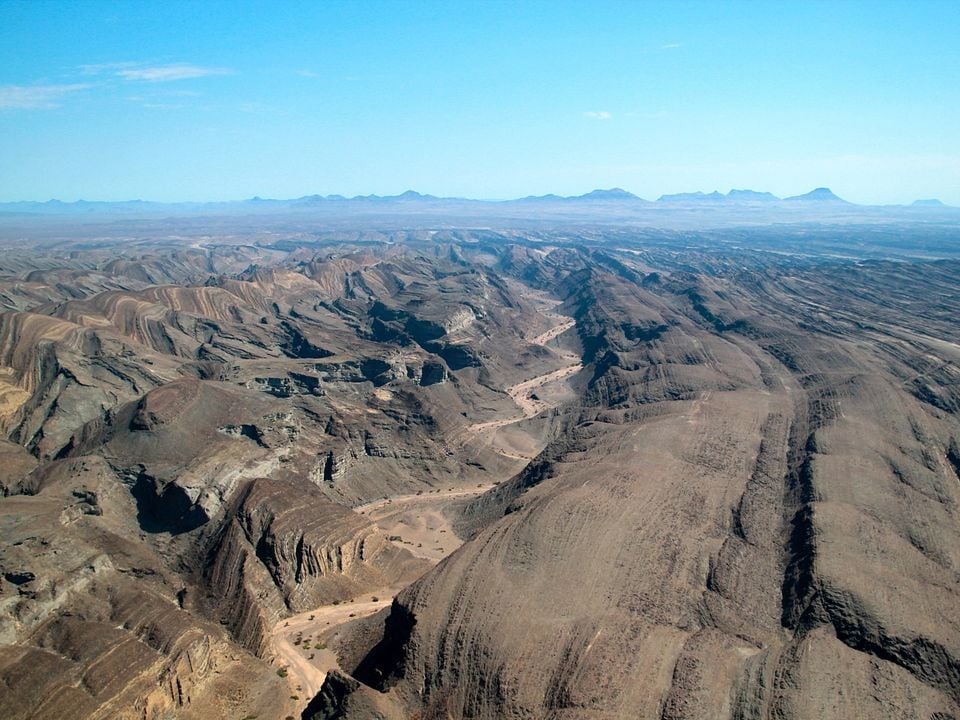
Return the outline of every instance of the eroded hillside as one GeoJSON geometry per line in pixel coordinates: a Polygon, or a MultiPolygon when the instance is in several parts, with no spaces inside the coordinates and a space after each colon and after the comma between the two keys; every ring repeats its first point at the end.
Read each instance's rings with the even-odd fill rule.
{"type": "Polygon", "coordinates": [[[9,718],[182,717],[659,718],[960,717],[960,524],[960,326],[960,263],[863,259],[779,252],[769,231],[727,238],[587,229],[580,231],[449,231],[209,234],[163,238],[51,237],[0,259],[0,452],[3,456],[0,567],[0,714],[9,718]]]}

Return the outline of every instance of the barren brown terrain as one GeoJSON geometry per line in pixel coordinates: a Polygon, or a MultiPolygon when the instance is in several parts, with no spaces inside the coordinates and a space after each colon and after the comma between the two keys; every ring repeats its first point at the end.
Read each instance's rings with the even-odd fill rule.
{"type": "Polygon", "coordinates": [[[243,217],[35,224],[19,218],[0,224],[0,718],[473,718],[630,719],[960,718],[960,267],[957,224],[881,221],[680,230],[565,222],[490,229],[342,220],[322,229],[279,216],[243,217]]]}

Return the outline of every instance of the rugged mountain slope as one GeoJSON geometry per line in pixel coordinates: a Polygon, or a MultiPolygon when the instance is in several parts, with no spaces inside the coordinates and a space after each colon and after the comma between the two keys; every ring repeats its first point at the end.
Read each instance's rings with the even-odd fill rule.
{"type": "Polygon", "coordinates": [[[226,631],[188,608],[188,586],[164,557],[138,534],[134,497],[106,462],[93,456],[53,462],[32,478],[37,494],[7,497],[0,508],[4,542],[0,560],[4,573],[0,591],[0,626],[5,647],[0,664],[0,715],[11,718],[211,717],[265,713],[285,702],[288,692],[274,673],[251,655],[241,652],[226,631]]]}
{"type": "Polygon", "coordinates": [[[249,250],[229,244],[199,252],[152,246],[138,261],[121,262],[111,253],[88,249],[59,262],[37,250],[37,272],[23,258],[7,260],[14,275],[3,282],[12,309],[0,315],[0,422],[5,433],[0,598],[0,636],[8,648],[1,668],[3,717],[223,717],[298,713],[297,690],[275,671],[271,629],[283,617],[375,589],[405,586],[429,567],[349,507],[379,497],[472,483],[518,465],[489,446],[475,447],[467,428],[514,405],[498,387],[561,364],[559,355],[542,348],[529,357],[512,349],[550,326],[515,284],[442,254],[432,258],[385,245],[374,253],[351,247],[322,254],[299,245],[288,251],[249,250]],[[283,261],[221,274],[239,258],[283,261]]]}
{"type": "Polygon", "coordinates": [[[951,717],[960,709],[960,637],[956,620],[960,547],[956,438],[960,429],[952,412],[957,354],[955,312],[956,264],[923,268],[884,265],[864,268],[839,267],[771,277],[740,272],[739,279],[682,274],[636,283],[593,269],[576,277],[571,298],[585,348],[593,348],[594,372],[580,408],[568,412],[567,431],[529,469],[468,508],[477,537],[396,598],[383,640],[356,669],[357,678],[390,694],[400,714],[434,717],[673,718],[714,717],[951,717]],[[906,291],[922,278],[940,291],[919,295],[906,291]],[[892,290],[896,309],[878,297],[892,290]]]}
{"type": "Polygon", "coordinates": [[[32,245],[14,244],[0,261],[0,533],[0,715],[7,717],[276,717],[665,718],[960,717],[960,568],[960,369],[960,265],[914,261],[950,245],[950,227],[925,227],[912,236],[889,226],[686,232],[593,227],[525,230],[309,230],[279,221],[269,232],[196,218],[174,221],[164,238],[155,224],[89,226],[82,237],[45,225],[32,245]],[[337,620],[331,635],[296,635],[316,614],[337,620]],[[399,589],[385,622],[351,617],[383,608],[399,589]]]}

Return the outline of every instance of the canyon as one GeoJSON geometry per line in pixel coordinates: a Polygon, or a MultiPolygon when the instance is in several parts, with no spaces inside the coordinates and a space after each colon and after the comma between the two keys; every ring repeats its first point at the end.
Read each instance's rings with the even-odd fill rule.
{"type": "Polygon", "coordinates": [[[960,718],[960,226],[949,210],[870,213],[832,205],[822,219],[791,215],[783,222],[695,219],[681,198],[654,221],[598,221],[609,209],[566,204],[562,214],[527,220],[514,205],[484,223],[440,213],[337,217],[283,212],[128,217],[0,216],[0,715],[6,718],[421,718],[608,720],[615,718],[960,718]]]}

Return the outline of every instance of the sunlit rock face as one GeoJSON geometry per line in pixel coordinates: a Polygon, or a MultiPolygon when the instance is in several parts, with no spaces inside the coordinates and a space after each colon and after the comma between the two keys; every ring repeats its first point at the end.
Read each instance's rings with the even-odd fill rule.
{"type": "MultiPolygon", "coordinates": [[[[541,225],[538,230],[372,230],[268,236],[230,220],[193,220],[194,225],[131,242],[84,228],[0,252],[0,628],[2,717],[257,717],[683,718],[960,717],[960,637],[956,623],[960,481],[959,261],[916,259],[949,254],[942,226],[877,224],[870,232],[848,226],[685,232],[541,225]],[[341,666],[309,693],[277,642],[278,628],[302,614],[359,600],[383,615],[339,618],[331,653],[341,666]]],[[[821,193],[792,204],[854,211],[821,193]]],[[[676,203],[777,203],[754,194],[725,200],[683,199],[676,203]]],[[[581,210],[592,202],[646,204],[618,194],[565,204],[581,210]]]]}

